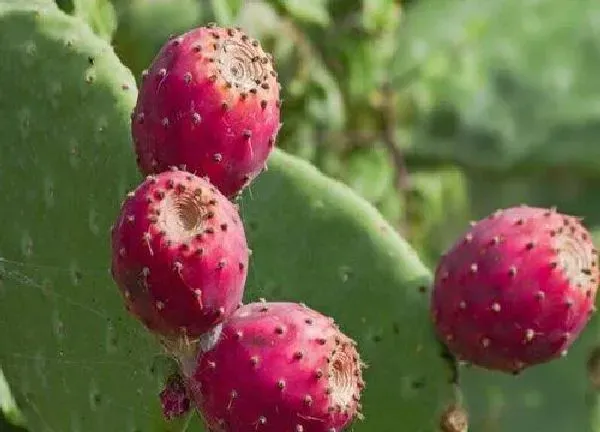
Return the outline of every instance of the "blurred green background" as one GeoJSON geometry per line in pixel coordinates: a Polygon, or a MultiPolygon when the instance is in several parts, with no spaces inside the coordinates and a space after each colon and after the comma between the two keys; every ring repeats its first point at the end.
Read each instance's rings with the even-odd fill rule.
{"type": "MultiPolygon", "coordinates": [[[[168,36],[214,20],[221,25],[240,25],[260,41],[275,57],[283,92],[282,118],[284,123],[277,145],[309,161],[330,176],[342,180],[370,202],[407,238],[432,269],[441,252],[465,229],[468,221],[484,216],[499,207],[520,204],[556,206],[563,212],[583,216],[587,227],[600,231],[600,201],[597,197],[600,178],[600,3],[590,0],[238,0],[58,0],[62,9],[85,19],[99,35],[112,42],[119,57],[138,77],[168,36]]],[[[480,416],[473,419],[471,431],[494,432],[511,428],[497,426],[495,419],[502,416],[524,416],[544,405],[553,431],[580,432],[561,420],[560,412],[577,398],[582,417],[596,411],[594,395],[587,389],[585,367],[588,350],[598,341],[598,323],[594,320],[575,349],[567,369],[558,364],[541,367],[520,381],[504,377],[492,378],[484,397],[472,399],[480,416]],[[578,384],[566,391],[560,383],[573,381],[578,384]],[[543,402],[552,393],[552,403],[543,402]]],[[[477,370],[464,374],[466,395],[482,390],[477,370]]],[[[519,423],[518,431],[541,430],[536,416],[519,423]]],[[[590,430],[600,430],[591,415],[590,430]]],[[[0,431],[9,430],[0,420],[0,431]]]]}

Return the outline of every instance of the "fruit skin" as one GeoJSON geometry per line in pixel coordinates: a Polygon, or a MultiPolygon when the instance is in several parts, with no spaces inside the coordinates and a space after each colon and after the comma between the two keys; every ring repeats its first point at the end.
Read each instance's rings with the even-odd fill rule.
{"type": "Polygon", "coordinates": [[[126,198],[112,230],[112,275],[122,294],[129,311],[144,323],[147,328],[161,336],[177,338],[195,339],[228,317],[238,306],[242,299],[247,272],[249,254],[244,229],[236,207],[206,180],[183,171],[171,170],[154,176],[150,176],[126,198]]]}
{"type": "Polygon", "coordinates": [[[262,431],[339,432],[353,420],[354,416],[361,417],[359,399],[364,383],[362,377],[362,363],[353,341],[343,334],[331,319],[299,303],[258,303],[243,305],[224,323],[220,339],[212,349],[198,356],[195,369],[187,378],[187,386],[194,402],[211,431],[244,432],[262,431]]]}
{"type": "Polygon", "coordinates": [[[148,70],[144,72],[136,105],[132,114],[131,130],[137,156],[138,167],[144,175],[165,171],[171,166],[177,166],[201,176],[206,176],[225,196],[234,197],[261,172],[273,148],[280,125],[279,85],[271,56],[263,51],[259,42],[248,37],[242,30],[213,26],[197,28],[171,39],[161,48],[148,70]]]}
{"type": "Polygon", "coordinates": [[[487,369],[517,373],[528,367],[549,361],[564,354],[583,329],[594,309],[598,278],[597,253],[591,241],[590,235],[577,218],[557,213],[555,209],[520,206],[498,211],[473,225],[469,231],[449,249],[439,262],[436,272],[431,304],[431,312],[438,335],[459,359],[487,369]]]}

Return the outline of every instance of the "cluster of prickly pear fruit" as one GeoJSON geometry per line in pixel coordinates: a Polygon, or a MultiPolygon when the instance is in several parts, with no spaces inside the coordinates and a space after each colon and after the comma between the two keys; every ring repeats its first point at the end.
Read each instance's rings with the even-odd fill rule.
{"type": "Polygon", "coordinates": [[[139,168],[146,178],[125,200],[112,230],[112,275],[124,299],[126,309],[146,327],[180,363],[181,375],[171,376],[160,396],[165,418],[181,416],[194,404],[211,431],[246,432],[255,431],[340,432],[359,416],[363,366],[355,342],[341,332],[331,319],[301,304],[264,302],[242,305],[250,255],[242,220],[233,199],[260,174],[274,145],[280,125],[279,85],[271,56],[241,30],[208,25],[167,40],[143,76],[143,81],[131,119],[131,130],[139,168]]]}
{"type": "Polygon", "coordinates": [[[593,245],[589,233],[578,218],[558,213],[555,209],[520,206],[497,211],[477,223],[447,251],[438,264],[431,304],[431,313],[438,335],[458,359],[484,368],[516,374],[528,367],[543,363],[564,355],[583,329],[594,311],[599,272],[598,267],[598,254],[593,245]]]}
{"type": "MultiPolygon", "coordinates": [[[[211,431],[253,431],[340,432],[361,415],[362,362],[354,342],[340,331],[331,319],[301,304],[269,302],[242,304],[250,255],[235,198],[260,174],[272,150],[280,127],[279,85],[272,57],[240,29],[224,29],[211,24],[167,40],[144,75],[137,102],[131,117],[131,130],[139,171],[148,177],[126,198],[112,232],[112,273],[128,309],[180,363],[180,374],[170,377],[160,396],[165,418],[181,416],[194,405],[211,431]]],[[[431,300],[431,316],[439,338],[459,360],[484,368],[514,373],[563,355],[583,329],[594,308],[599,271],[590,235],[577,218],[560,214],[556,210],[521,206],[498,211],[477,223],[447,251],[437,266],[431,300]]]]}

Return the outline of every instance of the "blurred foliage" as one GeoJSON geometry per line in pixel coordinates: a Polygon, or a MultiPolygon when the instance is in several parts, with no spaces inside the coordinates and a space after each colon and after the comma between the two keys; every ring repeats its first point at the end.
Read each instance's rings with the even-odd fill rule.
{"type": "Polygon", "coordinates": [[[585,0],[569,3],[570,7],[556,0],[508,0],[487,2],[463,1],[426,1],[405,24],[399,36],[399,55],[395,60],[395,69],[407,70],[414,66],[419,68],[418,79],[412,80],[406,91],[414,114],[405,124],[411,131],[411,155],[434,160],[451,160],[467,167],[484,168],[506,173],[515,170],[544,170],[550,167],[561,166],[585,170],[588,175],[598,175],[600,148],[594,140],[599,127],[600,106],[597,95],[600,91],[600,84],[592,78],[600,66],[599,33],[600,6],[595,2],[585,0]],[[443,15],[444,25],[438,25],[443,15]]]}
{"type": "Polygon", "coordinates": [[[114,2],[117,13],[118,24],[113,44],[118,55],[135,74],[139,82],[141,71],[147,67],[158,50],[171,34],[181,33],[205,21],[205,17],[201,3],[195,0],[115,0],[114,2]]]}
{"type": "Polygon", "coordinates": [[[110,0],[57,0],[56,2],[60,9],[66,12],[74,15],[80,18],[84,21],[99,35],[105,39],[111,41],[117,25],[115,8],[110,0]]]}
{"type": "MultiPolygon", "coordinates": [[[[211,21],[224,25],[239,25],[258,38],[275,57],[283,89],[283,125],[277,145],[317,165],[324,172],[343,181],[372,203],[412,242],[429,265],[433,267],[440,253],[468,226],[466,222],[483,216],[499,207],[523,203],[558,207],[561,211],[583,216],[587,225],[600,231],[600,205],[595,195],[600,181],[600,79],[600,4],[594,1],[524,0],[117,0],[59,0],[59,6],[87,21],[98,34],[111,40],[121,60],[139,77],[168,36],[211,21]]],[[[582,414],[581,404],[561,422],[552,422],[548,411],[537,411],[524,395],[509,407],[519,413],[508,423],[484,413],[482,391],[504,401],[515,393],[524,394],[541,382],[551,389],[549,376],[559,376],[571,385],[564,390],[570,400],[553,399],[552,410],[583,396],[586,349],[597,340],[597,324],[589,327],[573,358],[533,373],[526,380],[500,380],[482,373],[466,373],[465,394],[474,404],[475,431],[532,430],[546,416],[545,432],[568,432],[586,428],[569,420],[582,414]]]]}

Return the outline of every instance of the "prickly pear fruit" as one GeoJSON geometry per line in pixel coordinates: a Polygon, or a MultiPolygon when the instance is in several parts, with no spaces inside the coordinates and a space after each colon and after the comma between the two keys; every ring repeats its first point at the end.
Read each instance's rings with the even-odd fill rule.
{"type": "Polygon", "coordinates": [[[342,333],[331,319],[303,305],[292,303],[265,303],[250,303],[237,310],[223,325],[220,339],[211,349],[198,356],[195,370],[187,376],[186,382],[192,398],[210,430],[234,432],[279,432],[283,431],[320,432],[340,431],[360,414],[359,398],[364,384],[362,377],[362,364],[354,342],[342,333]]]}
{"type": "Polygon", "coordinates": [[[161,336],[174,337],[173,340],[194,340],[225,319],[237,308],[242,299],[247,272],[249,254],[243,226],[236,207],[206,180],[184,171],[170,170],[155,176],[150,176],[126,198],[112,230],[112,274],[125,300],[127,308],[152,331],[161,336]]]}
{"type": "Polygon", "coordinates": [[[530,366],[546,362],[564,354],[585,326],[594,308],[598,279],[597,253],[590,239],[590,235],[578,218],[561,214],[552,209],[523,206],[500,210],[474,224],[470,230],[450,248],[440,261],[436,270],[431,306],[431,313],[439,336],[458,359],[489,369],[517,373],[530,366]]]}
{"type": "Polygon", "coordinates": [[[197,175],[206,176],[225,196],[232,197],[261,172],[272,149],[280,126],[279,86],[271,55],[265,53],[259,42],[248,37],[242,30],[213,26],[197,28],[171,39],[162,47],[143,77],[136,106],[132,114],[132,132],[139,168],[145,175],[164,171],[171,166],[178,166],[197,175]]]}
{"type": "Polygon", "coordinates": [[[183,379],[181,375],[175,373],[168,377],[164,387],[159,396],[160,398],[163,415],[168,420],[172,420],[188,413],[191,407],[191,403],[187,393],[183,379]]]}

